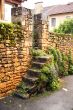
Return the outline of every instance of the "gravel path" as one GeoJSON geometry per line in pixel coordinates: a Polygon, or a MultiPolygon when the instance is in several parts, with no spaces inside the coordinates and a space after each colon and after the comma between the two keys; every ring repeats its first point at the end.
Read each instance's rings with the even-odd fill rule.
{"type": "Polygon", "coordinates": [[[32,98],[28,100],[24,100],[14,97],[10,97],[10,96],[2,100],[0,100],[0,110],[73,110],[73,76],[69,76],[64,78],[64,83],[65,83],[63,88],[60,90],[54,93],[49,96],[45,96],[36,98],[32,98]]]}

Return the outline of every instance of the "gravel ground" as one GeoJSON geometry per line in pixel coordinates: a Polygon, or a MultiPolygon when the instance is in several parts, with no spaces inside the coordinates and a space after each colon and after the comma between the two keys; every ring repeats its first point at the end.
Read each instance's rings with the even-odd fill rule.
{"type": "Polygon", "coordinates": [[[0,110],[73,110],[73,76],[67,76],[69,77],[65,77],[64,80],[64,87],[60,90],[54,93],[49,96],[50,95],[44,96],[40,96],[37,98],[35,97],[27,100],[23,100],[19,98],[15,97],[12,97],[10,96],[4,99],[0,100],[0,110]]]}

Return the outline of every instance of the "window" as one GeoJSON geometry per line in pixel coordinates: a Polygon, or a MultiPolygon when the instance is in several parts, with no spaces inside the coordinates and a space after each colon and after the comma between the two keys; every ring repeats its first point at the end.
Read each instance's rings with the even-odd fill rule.
{"type": "Polygon", "coordinates": [[[51,21],[51,26],[54,27],[56,26],[56,18],[52,18],[51,21]]]}

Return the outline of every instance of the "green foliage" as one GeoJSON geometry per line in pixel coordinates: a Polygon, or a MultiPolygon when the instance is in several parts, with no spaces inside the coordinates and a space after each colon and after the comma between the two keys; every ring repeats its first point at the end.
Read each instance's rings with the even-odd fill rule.
{"type": "Polygon", "coordinates": [[[57,62],[58,58],[58,56],[55,48],[49,48],[48,50],[48,54],[52,54],[54,57],[54,61],[57,62]]]}
{"type": "Polygon", "coordinates": [[[51,90],[55,91],[56,90],[60,88],[60,84],[59,79],[54,78],[51,83],[50,86],[51,90]]]}
{"type": "Polygon", "coordinates": [[[19,84],[18,88],[23,88],[21,89],[25,90],[26,86],[24,82],[23,81],[19,84]]]}
{"type": "Polygon", "coordinates": [[[16,92],[20,94],[23,94],[27,92],[27,87],[23,81],[17,86],[17,91],[16,92]]]}
{"type": "Polygon", "coordinates": [[[50,70],[48,66],[49,65],[48,63],[46,67],[45,65],[41,70],[41,72],[45,74],[46,75],[48,75],[50,72],[50,70]]]}
{"type": "Polygon", "coordinates": [[[53,48],[51,48],[47,51],[50,51],[48,53],[53,55],[54,57],[54,64],[56,68],[57,72],[58,70],[58,75],[61,76],[68,76],[66,75],[71,74],[72,76],[73,72],[73,59],[71,53],[71,51],[69,51],[69,55],[66,55],[61,52],[57,49],[53,48]]]}
{"type": "Polygon", "coordinates": [[[64,76],[68,75],[68,71],[65,69],[65,65],[67,60],[67,58],[63,53],[58,50],[54,48],[51,48],[47,51],[50,51],[48,52],[54,56],[54,64],[59,76],[64,76]]]}
{"type": "Polygon", "coordinates": [[[39,49],[35,50],[36,49],[31,49],[31,52],[32,56],[46,56],[47,55],[44,51],[39,49]]]}
{"type": "Polygon", "coordinates": [[[73,61],[71,53],[71,51],[69,51],[68,60],[68,72],[71,76],[73,73],[73,61]]]}
{"type": "Polygon", "coordinates": [[[12,24],[8,23],[10,24],[6,23],[0,23],[0,42],[3,42],[8,40],[10,45],[14,44],[13,45],[15,44],[15,41],[16,39],[20,41],[21,38],[23,37],[22,28],[20,25],[14,24],[10,23],[12,24]]]}
{"type": "Polygon", "coordinates": [[[58,50],[57,49],[58,58],[57,65],[58,63],[59,72],[59,76],[64,76],[68,75],[68,70],[67,72],[65,68],[66,64],[65,60],[66,62],[64,54],[62,53],[58,50]]]}
{"type": "Polygon", "coordinates": [[[56,75],[54,70],[53,72],[54,68],[53,70],[54,67],[55,69],[54,64],[51,65],[47,64],[50,66],[46,67],[43,67],[42,69],[42,73],[46,75],[47,78],[46,89],[51,90],[55,90],[59,89],[60,85],[60,82],[59,84],[57,73],[56,75]]]}
{"type": "Polygon", "coordinates": [[[47,64],[43,66],[41,70],[41,74],[38,80],[38,83],[37,87],[39,87],[42,91],[42,88],[45,88],[47,90],[56,90],[60,88],[60,82],[59,82],[57,74],[54,73],[56,72],[52,70],[55,70],[52,68],[55,68],[54,63],[53,65],[53,61],[52,64],[47,64]]]}
{"type": "Polygon", "coordinates": [[[54,30],[54,32],[59,33],[72,34],[73,34],[73,19],[69,19],[65,20],[62,24],[60,24],[58,28],[54,30]]]}

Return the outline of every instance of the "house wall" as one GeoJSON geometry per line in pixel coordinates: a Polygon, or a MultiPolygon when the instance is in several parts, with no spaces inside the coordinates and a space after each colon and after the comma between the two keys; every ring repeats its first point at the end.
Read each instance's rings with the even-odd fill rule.
{"type": "Polygon", "coordinates": [[[11,22],[11,9],[13,6],[13,5],[5,3],[5,15],[4,20],[7,21],[11,22]]]}
{"type": "Polygon", "coordinates": [[[49,24],[48,22],[49,26],[49,31],[51,32],[55,29],[53,28],[57,28],[60,24],[64,22],[64,20],[66,20],[68,15],[69,16],[71,17],[69,18],[73,18],[73,13],[68,13],[64,14],[61,14],[48,16],[48,18],[49,24]],[[56,18],[56,26],[55,27],[51,26],[51,20],[52,18],[56,18]]]}

